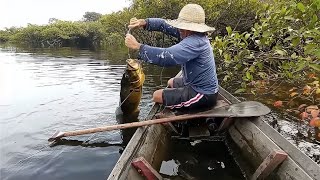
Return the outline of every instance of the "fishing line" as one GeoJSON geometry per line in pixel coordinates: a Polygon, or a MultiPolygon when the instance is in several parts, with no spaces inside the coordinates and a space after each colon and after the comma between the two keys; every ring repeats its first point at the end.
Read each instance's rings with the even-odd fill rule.
{"type": "MultiPolygon", "coordinates": [[[[162,67],[160,75],[160,87],[163,87],[163,82],[162,80],[163,76],[162,78],[163,74],[164,67],[162,67]]],[[[167,85],[166,89],[168,87],[167,85]]]]}
{"type": "MultiPolygon", "coordinates": [[[[162,77],[163,73],[164,67],[163,65],[160,75],[160,82],[161,88],[163,85],[162,77]]],[[[164,45],[164,36],[166,35],[162,34],[162,42],[161,46],[163,49],[164,45]]],[[[168,87],[167,85],[166,89],[168,87]]]]}
{"type": "MultiPolygon", "coordinates": [[[[130,54],[130,48],[128,46],[128,58],[131,59],[130,54]]],[[[129,28],[126,34],[131,34],[131,28],[129,28]]]]}
{"type": "Polygon", "coordinates": [[[134,91],[134,88],[128,95],[121,103],[119,106],[120,108],[123,104],[134,91]]]}

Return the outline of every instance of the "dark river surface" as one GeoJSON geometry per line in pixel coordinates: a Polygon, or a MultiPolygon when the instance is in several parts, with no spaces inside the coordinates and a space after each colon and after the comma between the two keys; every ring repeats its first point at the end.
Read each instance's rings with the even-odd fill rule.
{"type": "MultiPolygon", "coordinates": [[[[70,138],[61,145],[50,147],[47,140],[57,130],[64,131],[95,127],[103,125],[117,124],[115,117],[115,110],[119,103],[120,83],[125,67],[125,61],[128,56],[124,53],[112,56],[116,52],[92,52],[84,50],[63,49],[59,51],[47,51],[34,53],[29,51],[20,52],[15,49],[1,48],[0,53],[0,151],[0,179],[8,180],[19,179],[47,180],[54,179],[106,179],[120,156],[123,149],[121,131],[114,131],[70,138]]],[[[151,65],[144,64],[144,71],[146,75],[146,79],[143,89],[143,96],[141,102],[139,119],[144,118],[152,106],[151,96],[153,91],[165,85],[167,80],[178,72],[178,68],[164,69],[151,65]]]]}

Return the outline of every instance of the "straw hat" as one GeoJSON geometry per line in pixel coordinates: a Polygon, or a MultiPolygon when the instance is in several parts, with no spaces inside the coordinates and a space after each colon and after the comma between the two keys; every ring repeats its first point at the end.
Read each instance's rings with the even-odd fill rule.
{"type": "Polygon", "coordinates": [[[167,20],[166,22],[170,25],[177,28],[182,29],[198,32],[206,32],[213,31],[216,29],[205,24],[205,14],[204,10],[200,5],[196,4],[186,4],[181,10],[179,14],[178,19],[174,20],[167,20]]]}

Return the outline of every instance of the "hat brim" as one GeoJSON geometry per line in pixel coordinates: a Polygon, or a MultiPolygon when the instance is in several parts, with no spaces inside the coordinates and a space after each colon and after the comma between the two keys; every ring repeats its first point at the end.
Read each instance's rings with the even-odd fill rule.
{"type": "Polygon", "coordinates": [[[178,19],[179,20],[166,20],[166,23],[172,26],[177,28],[182,29],[198,32],[210,32],[215,31],[215,28],[213,27],[207,26],[206,24],[202,24],[189,22],[182,21],[178,19]]]}

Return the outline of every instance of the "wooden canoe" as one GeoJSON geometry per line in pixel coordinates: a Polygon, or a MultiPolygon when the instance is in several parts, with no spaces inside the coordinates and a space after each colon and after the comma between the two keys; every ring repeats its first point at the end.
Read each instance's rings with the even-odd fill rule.
{"type": "MultiPolygon", "coordinates": [[[[240,153],[239,157],[237,157],[239,166],[246,166],[250,165],[251,169],[244,170],[246,178],[253,179],[263,164],[270,156],[274,152],[281,150],[288,155],[284,161],[280,164],[277,167],[268,178],[271,179],[309,180],[313,179],[320,180],[320,166],[289,142],[270,126],[261,119],[264,117],[257,117],[253,118],[241,118],[225,119],[218,128],[222,131],[226,131],[229,138],[228,143],[231,143],[230,147],[234,147],[239,149],[240,153]]],[[[134,159],[142,156],[154,169],[159,170],[162,161],[167,151],[167,145],[171,139],[171,131],[161,124],[142,127],[138,128],[132,137],[108,178],[108,180],[140,180],[144,179],[131,164],[134,159]]],[[[221,87],[219,90],[219,101],[227,104],[239,103],[240,101],[221,87]]],[[[153,119],[159,108],[159,105],[155,104],[146,119],[153,119]]]]}

